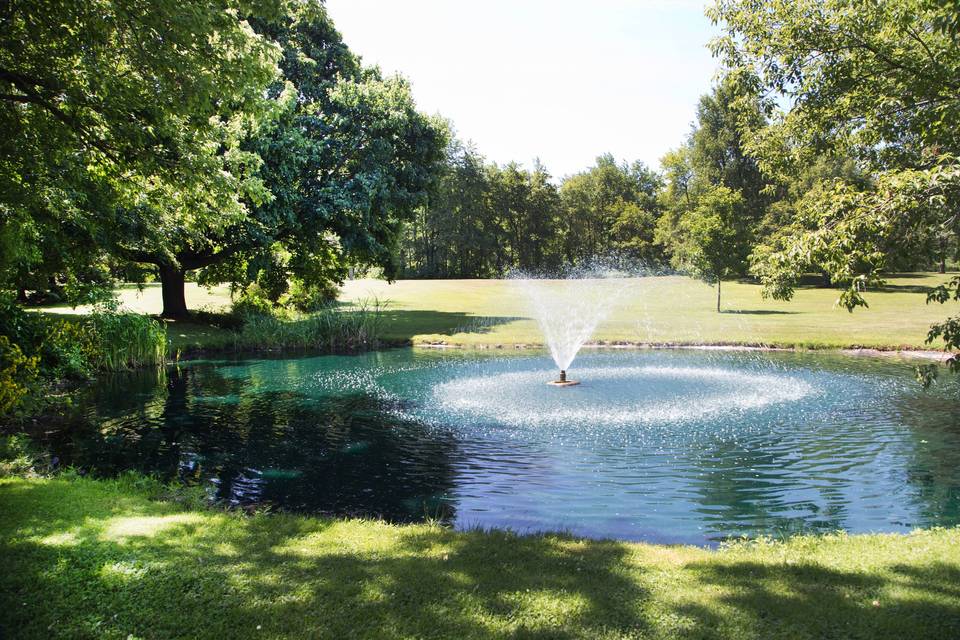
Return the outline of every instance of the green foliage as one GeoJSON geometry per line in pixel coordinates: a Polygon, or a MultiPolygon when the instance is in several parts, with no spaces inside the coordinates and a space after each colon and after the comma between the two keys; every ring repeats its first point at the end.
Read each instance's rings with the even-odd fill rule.
{"type": "MultiPolygon", "coordinates": [[[[41,457],[28,437],[24,434],[17,433],[8,435],[0,435],[0,478],[9,477],[28,477],[35,475],[37,467],[41,457]]],[[[0,415],[4,414],[0,410],[0,415]]]]}
{"type": "Polygon", "coordinates": [[[225,225],[243,215],[245,198],[263,198],[264,192],[253,172],[259,159],[241,149],[239,143],[265,108],[264,89],[277,73],[278,46],[254,32],[241,16],[255,9],[263,17],[276,17],[283,2],[210,1],[186,9],[162,0],[135,3],[118,0],[46,0],[2,8],[4,29],[0,33],[0,126],[5,134],[0,145],[0,244],[16,249],[0,258],[0,276],[6,284],[67,272],[81,279],[92,263],[102,261],[126,237],[136,237],[138,246],[154,246],[165,252],[180,234],[191,235],[210,224],[225,225]]]}
{"type": "Polygon", "coordinates": [[[513,162],[504,166],[489,164],[473,149],[454,139],[448,148],[445,172],[428,206],[421,208],[406,233],[402,249],[405,275],[416,277],[500,277],[512,271],[555,273],[568,265],[583,264],[614,253],[634,261],[657,265],[663,261],[662,251],[653,243],[653,232],[659,211],[656,195],[661,183],[658,175],[641,163],[619,164],[609,155],[601,156],[593,168],[565,179],[558,190],[545,167],[537,163],[528,171],[513,162]]]}
{"type": "Polygon", "coordinates": [[[302,281],[295,280],[287,303],[299,312],[308,313],[319,311],[333,304],[337,299],[340,289],[329,281],[307,284],[302,281]]]}
{"type": "MultiPolygon", "coordinates": [[[[243,139],[242,150],[257,158],[256,179],[263,188],[262,197],[248,197],[242,216],[204,220],[164,237],[164,244],[144,248],[137,235],[131,238],[127,257],[180,271],[210,268],[242,288],[256,281],[271,301],[278,303],[287,292],[287,283],[292,277],[322,286],[341,283],[348,264],[379,266],[389,278],[397,272],[395,250],[403,224],[424,201],[440,169],[446,137],[446,125],[417,111],[407,82],[399,77],[384,78],[376,68],[364,68],[345,45],[319,0],[285,4],[285,14],[276,21],[254,20],[255,28],[281,50],[281,76],[268,88],[269,114],[243,139]]],[[[183,290],[178,280],[166,278],[163,285],[171,290],[183,290]]],[[[165,308],[164,316],[184,315],[186,309],[165,308]]]]}
{"type": "MultiPolygon", "coordinates": [[[[786,181],[795,180],[803,167],[822,154],[854,158],[868,181],[839,179],[811,190],[797,205],[797,216],[788,229],[755,255],[754,268],[771,296],[789,299],[800,276],[811,268],[821,270],[844,289],[837,302],[849,310],[866,306],[863,289],[883,283],[882,271],[900,262],[945,260],[945,244],[958,233],[957,209],[960,204],[960,137],[955,123],[960,117],[957,71],[960,67],[956,2],[916,0],[868,3],[845,0],[777,0],[761,3],[744,0],[720,0],[710,13],[727,31],[713,46],[733,72],[755,74],[772,110],[777,100],[791,106],[768,126],[752,132],[746,147],[769,173],[786,181]]],[[[930,329],[929,341],[943,339],[947,348],[960,348],[960,335],[949,320],[930,329]]]]}
{"type": "Polygon", "coordinates": [[[666,186],[657,194],[664,213],[657,222],[655,241],[663,247],[675,269],[693,269],[693,275],[710,279],[745,274],[748,268],[744,247],[757,237],[770,208],[777,198],[768,179],[762,174],[756,160],[749,152],[747,144],[750,134],[766,124],[766,114],[753,76],[747,72],[726,73],[709,93],[700,98],[697,109],[697,121],[688,139],[682,147],[666,154],[662,161],[666,186]],[[723,265],[723,277],[715,273],[718,264],[704,266],[703,260],[693,258],[703,253],[695,247],[708,243],[704,233],[718,240],[721,233],[718,227],[706,232],[712,214],[706,210],[725,207],[718,201],[735,192],[740,200],[729,214],[713,220],[728,227],[726,243],[731,252],[723,265]],[[690,237],[690,230],[702,230],[695,239],[690,237]],[[701,199],[709,200],[704,210],[701,199]]]}
{"type": "Polygon", "coordinates": [[[256,283],[245,288],[233,303],[231,311],[233,315],[245,320],[251,317],[262,316],[273,316],[278,310],[276,306],[260,288],[256,283]]]}
{"type": "Polygon", "coordinates": [[[661,185],[660,177],[641,162],[618,164],[610,154],[597,157],[595,165],[587,170],[569,177],[562,183],[563,219],[565,224],[564,249],[566,261],[571,264],[583,264],[616,250],[624,251],[634,259],[657,263],[662,262],[662,255],[653,242],[654,224],[661,212],[656,197],[661,185]]]}
{"type": "Polygon", "coordinates": [[[284,295],[290,276],[318,284],[341,281],[347,264],[376,264],[389,276],[396,272],[395,249],[402,225],[423,202],[439,169],[446,133],[444,124],[416,111],[407,82],[364,67],[343,43],[319,0],[258,2],[212,1],[189,9],[156,0],[136,4],[115,0],[51,0],[10,12],[0,39],[0,124],[6,133],[0,177],[0,248],[0,284],[15,285],[22,293],[60,287],[59,281],[102,286],[112,272],[130,272],[130,263],[154,265],[167,289],[165,315],[183,317],[182,291],[185,272],[219,265],[229,280],[243,286],[257,281],[275,303],[284,295]]]}
{"type": "Polygon", "coordinates": [[[12,344],[7,336],[0,335],[0,416],[8,414],[19,408],[30,392],[33,385],[36,381],[38,372],[38,357],[27,357],[16,344],[12,344]]]}
{"type": "Polygon", "coordinates": [[[5,336],[13,344],[18,346],[24,353],[37,358],[40,372],[46,377],[83,378],[91,373],[89,361],[95,347],[87,327],[82,320],[53,317],[26,311],[10,297],[0,296],[0,336],[5,336]]]}
{"type": "Polygon", "coordinates": [[[85,378],[97,371],[111,371],[144,366],[155,366],[164,362],[167,349],[167,336],[165,327],[148,316],[136,313],[118,312],[114,305],[100,305],[92,315],[71,318],[55,317],[25,311],[8,298],[0,298],[0,336],[35,361],[37,371],[45,378],[85,378]]]}
{"type": "Polygon", "coordinates": [[[741,274],[750,246],[750,234],[743,215],[744,200],[741,193],[720,185],[700,195],[696,207],[684,214],[679,221],[679,239],[674,241],[673,260],[675,266],[705,281],[718,283],[717,310],[720,311],[720,283],[723,279],[741,274]]]}

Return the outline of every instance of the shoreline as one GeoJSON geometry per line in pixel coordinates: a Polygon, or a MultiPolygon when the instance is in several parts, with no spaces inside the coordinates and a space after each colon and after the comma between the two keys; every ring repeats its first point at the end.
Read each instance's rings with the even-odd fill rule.
{"type": "MultiPolygon", "coordinates": [[[[836,353],[853,357],[898,358],[914,360],[932,360],[943,364],[955,354],[950,352],[910,347],[904,348],[862,347],[858,346],[813,348],[798,346],[780,346],[757,344],[723,343],[659,343],[620,341],[599,341],[585,343],[581,348],[600,349],[615,349],[656,350],[661,349],[744,352],[786,352],[809,353],[817,352],[836,353]]],[[[535,343],[482,343],[478,344],[450,343],[441,340],[434,342],[414,342],[409,345],[414,348],[468,350],[509,350],[546,349],[547,345],[535,343]]]]}

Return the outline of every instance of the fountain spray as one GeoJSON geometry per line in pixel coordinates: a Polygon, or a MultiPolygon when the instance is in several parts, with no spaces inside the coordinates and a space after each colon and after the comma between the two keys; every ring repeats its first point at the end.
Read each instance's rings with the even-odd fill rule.
{"type": "Polygon", "coordinates": [[[560,378],[549,382],[553,386],[574,386],[580,382],[567,379],[567,371],[584,343],[589,340],[597,326],[608,314],[630,284],[624,273],[595,267],[580,269],[562,278],[533,278],[518,274],[513,279],[527,302],[531,314],[537,321],[554,361],[560,370],[560,378]]]}

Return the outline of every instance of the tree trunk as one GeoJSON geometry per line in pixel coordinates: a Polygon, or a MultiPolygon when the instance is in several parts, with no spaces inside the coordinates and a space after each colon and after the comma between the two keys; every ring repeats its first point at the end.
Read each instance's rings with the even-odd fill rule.
{"type": "Polygon", "coordinates": [[[185,272],[170,265],[159,265],[159,273],[161,278],[163,307],[161,317],[169,319],[183,319],[188,317],[188,312],[185,300],[185,272]]]}
{"type": "Polygon", "coordinates": [[[940,247],[939,274],[945,274],[946,240],[942,235],[939,241],[940,247]]]}
{"type": "Polygon", "coordinates": [[[716,309],[719,314],[721,310],[721,280],[718,276],[717,283],[717,304],[716,309]]]}

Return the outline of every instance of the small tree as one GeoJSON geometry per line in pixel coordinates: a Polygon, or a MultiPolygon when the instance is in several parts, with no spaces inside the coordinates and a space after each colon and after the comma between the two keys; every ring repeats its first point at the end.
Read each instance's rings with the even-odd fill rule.
{"type": "Polygon", "coordinates": [[[721,280],[743,273],[750,246],[748,229],[742,222],[743,197],[740,192],[721,186],[712,188],[700,196],[695,208],[684,214],[680,222],[680,228],[683,238],[679,257],[682,264],[691,274],[709,283],[717,282],[717,312],[720,312],[721,280]]]}

